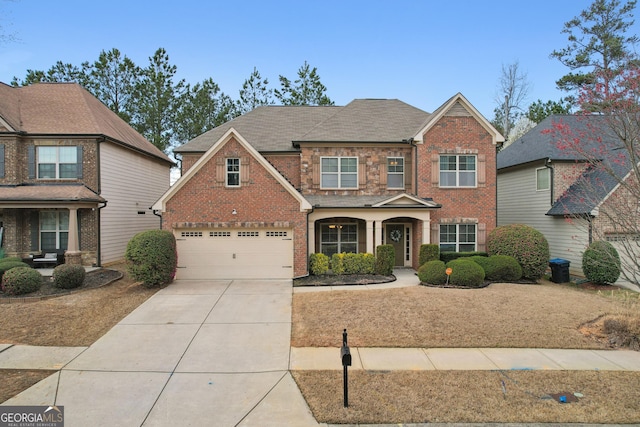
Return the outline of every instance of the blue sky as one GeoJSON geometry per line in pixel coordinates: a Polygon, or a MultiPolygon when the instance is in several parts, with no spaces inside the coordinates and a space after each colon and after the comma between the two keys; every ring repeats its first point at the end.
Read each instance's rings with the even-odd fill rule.
{"type": "Polygon", "coordinates": [[[140,66],[145,66],[158,47],[166,48],[171,63],[178,67],[177,77],[193,84],[210,77],[232,98],[238,98],[238,91],[255,67],[277,89],[279,74],[294,80],[298,69],[306,61],[317,70],[330,98],[339,106],[357,98],[396,98],[430,112],[460,91],[488,119],[492,119],[501,67],[517,61],[532,85],[528,101],[558,99],[564,95],[555,88],[555,81],[569,70],[549,56],[550,52],[568,45],[566,35],[560,34],[564,24],[589,5],[589,1],[568,0],[508,1],[375,1],[324,0],[276,1],[168,1],[116,0],[102,1],[0,0],[0,22],[5,30],[15,35],[19,40],[0,46],[0,81],[9,83],[15,75],[23,79],[27,69],[48,69],[58,60],[76,65],[97,59],[101,50],[117,48],[140,66]]]}

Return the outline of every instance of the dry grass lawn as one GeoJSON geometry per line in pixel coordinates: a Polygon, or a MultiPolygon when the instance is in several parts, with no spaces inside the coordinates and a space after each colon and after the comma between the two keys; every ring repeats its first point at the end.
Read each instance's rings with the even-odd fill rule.
{"type": "Polygon", "coordinates": [[[590,349],[607,348],[607,343],[584,336],[579,330],[580,326],[605,314],[626,313],[639,310],[638,294],[626,292],[630,297],[625,301],[588,291],[583,291],[546,282],[540,285],[494,284],[482,289],[447,289],[418,286],[398,289],[296,293],[293,298],[293,314],[292,347],[339,347],[342,342],[342,329],[347,328],[350,347],[427,347],[431,348],[454,347],[496,347],[590,349]]]}
{"type": "MultiPolygon", "coordinates": [[[[610,314],[627,318],[639,318],[640,296],[623,290],[604,294],[545,282],[540,285],[495,284],[483,289],[464,290],[421,287],[387,290],[296,293],[293,299],[292,347],[340,347],[342,338],[342,330],[347,327],[350,347],[494,347],[602,349],[609,347],[608,337],[603,334],[603,321],[610,314]]],[[[640,372],[590,371],[412,371],[381,372],[351,371],[349,375],[349,408],[343,408],[342,371],[294,371],[293,375],[318,422],[359,424],[444,422],[555,423],[640,423],[640,372]],[[549,398],[549,394],[575,392],[585,395],[578,402],[563,404],[549,398]]]]}

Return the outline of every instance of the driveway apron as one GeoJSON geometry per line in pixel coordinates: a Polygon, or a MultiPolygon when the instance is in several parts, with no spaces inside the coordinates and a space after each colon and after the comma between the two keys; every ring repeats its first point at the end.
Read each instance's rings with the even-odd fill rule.
{"type": "Polygon", "coordinates": [[[66,426],[184,426],[317,425],[288,370],[290,345],[292,284],[290,280],[229,281],[178,281],[161,290],[130,314],[69,364],[38,387],[33,387],[15,398],[12,404],[47,404],[64,405],[66,426]]]}

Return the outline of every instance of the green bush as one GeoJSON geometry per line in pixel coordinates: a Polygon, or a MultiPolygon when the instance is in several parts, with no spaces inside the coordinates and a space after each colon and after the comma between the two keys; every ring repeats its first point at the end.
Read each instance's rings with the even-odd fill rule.
{"type": "Polygon", "coordinates": [[[485,275],[484,271],[480,265],[468,258],[461,258],[459,259],[453,260],[447,263],[445,267],[453,269],[452,270],[449,281],[452,285],[473,288],[481,287],[484,283],[485,275]]]}
{"type": "Polygon", "coordinates": [[[369,253],[341,253],[339,254],[334,254],[331,259],[331,268],[334,274],[342,275],[343,274],[374,274],[375,270],[375,257],[369,253]]]}
{"type": "Polygon", "coordinates": [[[606,241],[593,241],[585,251],[582,258],[582,270],[588,280],[597,284],[610,284],[617,281],[621,272],[621,262],[618,252],[612,244],[606,241]]]}
{"type": "Polygon", "coordinates": [[[6,271],[2,279],[1,287],[4,292],[9,295],[19,295],[26,294],[38,291],[42,284],[43,279],[40,273],[28,266],[24,267],[16,267],[6,271]]]}
{"type": "Polygon", "coordinates": [[[331,269],[334,274],[339,275],[345,274],[344,259],[346,253],[336,253],[332,255],[331,260],[331,269]]]}
{"type": "Polygon", "coordinates": [[[486,279],[492,281],[498,281],[513,282],[519,280],[522,276],[522,269],[516,260],[512,257],[504,255],[495,255],[490,257],[476,256],[468,258],[480,265],[484,269],[486,279]]]}
{"type": "Polygon", "coordinates": [[[524,278],[530,280],[538,280],[543,276],[548,266],[549,258],[549,245],[544,235],[535,229],[529,226],[521,224],[511,224],[495,228],[489,235],[487,239],[487,250],[490,255],[507,255],[515,258],[522,268],[522,273],[524,278]]]}
{"type": "Polygon", "coordinates": [[[392,275],[395,262],[395,250],[393,245],[387,244],[377,246],[376,250],[376,254],[375,273],[381,275],[392,275]]]}
{"type": "Polygon", "coordinates": [[[428,261],[418,268],[418,277],[421,282],[429,284],[438,285],[444,285],[447,281],[446,268],[445,263],[439,260],[431,260],[433,261],[428,261]]]}
{"type": "Polygon", "coordinates": [[[440,256],[440,250],[438,244],[421,244],[419,252],[419,266],[422,266],[424,263],[435,260],[439,260],[440,256]]]}
{"type": "Polygon", "coordinates": [[[0,262],[0,279],[2,278],[6,271],[8,271],[14,268],[21,267],[26,267],[30,268],[28,264],[21,262],[23,261],[13,261],[9,260],[4,262],[0,262]]]}
{"type": "Polygon", "coordinates": [[[329,257],[322,253],[314,253],[310,255],[310,271],[312,275],[323,275],[327,273],[329,268],[329,257]]]}
{"type": "Polygon", "coordinates": [[[54,268],[52,276],[53,280],[53,286],[62,289],[71,289],[79,287],[83,284],[86,273],[84,267],[80,265],[63,264],[54,268]]]}
{"type": "Polygon", "coordinates": [[[23,262],[22,258],[18,257],[8,257],[4,258],[1,258],[0,260],[0,264],[7,262],[23,262]]]}
{"type": "Polygon", "coordinates": [[[453,260],[460,258],[479,256],[488,256],[487,252],[481,252],[478,251],[474,252],[442,252],[439,259],[446,263],[453,260]]]}
{"type": "Polygon", "coordinates": [[[148,230],[137,234],[128,242],[125,254],[128,272],[134,280],[142,282],[143,286],[150,288],[165,285],[169,283],[174,279],[177,266],[177,258],[175,237],[171,232],[163,230],[148,230]]]}

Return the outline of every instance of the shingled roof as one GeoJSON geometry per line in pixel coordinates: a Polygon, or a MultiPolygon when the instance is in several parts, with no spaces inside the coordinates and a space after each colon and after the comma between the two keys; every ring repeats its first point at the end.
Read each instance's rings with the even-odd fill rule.
{"type": "Polygon", "coordinates": [[[331,106],[261,106],[244,115],[234,119],[197,137],[175,150],[176,153],[204,152],[232,127],[254,147],[261,152],[290,151],[295,150],[294,143],[315,142],[402,142],[414,137],[430,114],[398,100],[376,99],[358,99],[343,107],[331,106]]]}
{"type": "Polygon", "coordinates": [[[0,117],[16,132],[44,135],[87,135],[104,136],[125,146],[168,162],[172,162],[168,156],[144,138],[123,120],[77,83],[39,83],[21,87],[12,87],[0,82],[0,117]]]}

